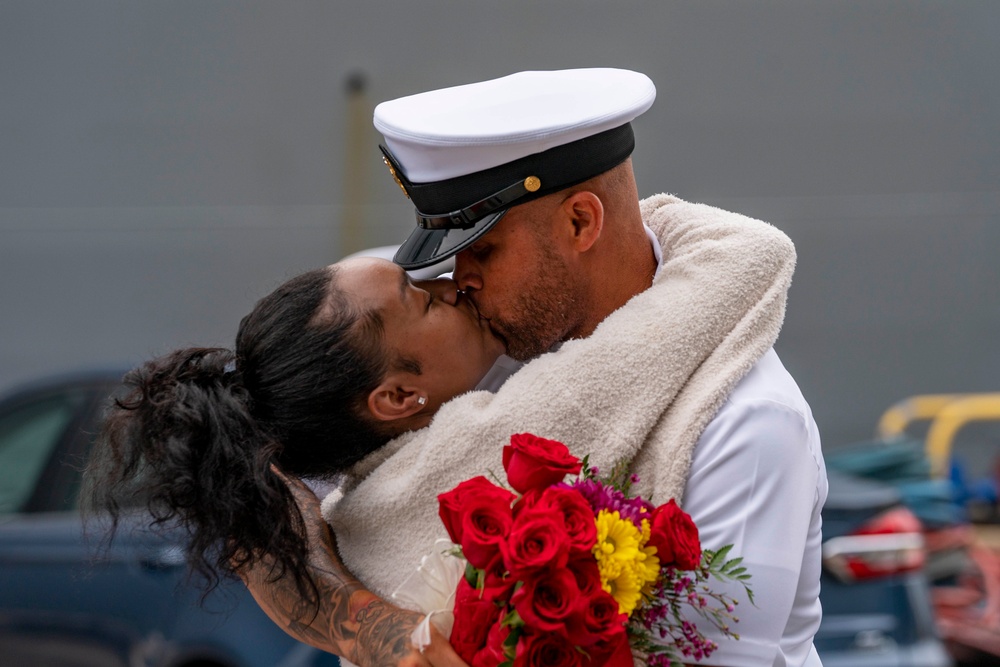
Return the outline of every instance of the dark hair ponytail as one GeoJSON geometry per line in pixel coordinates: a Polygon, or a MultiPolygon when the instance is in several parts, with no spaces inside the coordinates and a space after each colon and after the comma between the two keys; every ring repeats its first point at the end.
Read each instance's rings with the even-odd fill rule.
{"type": "Polygon", "coordinates": [[[314,601],[316,592],[306,570],[307,546],[303,521],[289,489],[271,466],[295,475],[323,477],[344,469],[389,439],[364,415],[364,397],[381,380],[387,367],[375,316],[361,312],[336,288],[335,269],[321,269],[296,277],[262,300],[241,323],[235,352],[220,348],[193,348],[176,351],[131,370],[122,380],[128,392],[111,406],[85,475],[84,504],[88,511],[107,510],[111,519],[109,539],[113,538],[125,509],[134,505],[137,490],[158,529],[181,525],[188,535],[187,554],[190,567],[205,578],[208,591],[218,584],[220,574],[231,574],[267,555],[277,566],[276,574],[291,572],[304,599],[314,601]]]}

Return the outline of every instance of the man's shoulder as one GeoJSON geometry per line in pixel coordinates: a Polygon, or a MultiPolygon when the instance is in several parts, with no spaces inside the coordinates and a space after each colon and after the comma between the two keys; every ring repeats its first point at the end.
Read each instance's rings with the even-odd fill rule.
{"type": "Polygon", "coordinates": [[[821,445],[819,433],[810,407],[795,381],[772,348],[767,351],[750,371],[736,386],[703,433],[698,449],[728,451],[734,443],[742,443],[741,447],[754,447],[766,442],[769,450],[778,451],[784,448],[798,449],[804,441],[813,459],[821,459],[821,445]]]}
{"type": "Polygon", "coordinates": [[[718,470],[754,471],[753,478],[769,477],[784,481],[790,476],[816,475],[817,501],[821,504],[826,494],[825,468],[819,431],[809,406],[796,383],[773,350],[767,352],[737,386],[705,429],[695,448],[689,482],[704,485],[709,478],[719,480],[718,470]]]}
{"type": "Polygon", "coordinates": [[[732,391],[723,407],[732,409],[745,408],[765,403],[781,406],[804,415],[810,415],[810,408],[797,383],[782,363],[774,349],[772,347],[764,354],[732,391]]]}

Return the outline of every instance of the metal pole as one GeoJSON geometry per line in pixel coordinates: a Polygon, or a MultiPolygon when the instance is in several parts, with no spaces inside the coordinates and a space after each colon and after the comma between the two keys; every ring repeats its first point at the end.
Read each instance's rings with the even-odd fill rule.
{"type": "Polygon", "coordinates": [[[368,139],[370,132],[372,112],[366,96],[367,79],[363,72],[355,71],[345,79],[345,89],[347,101],[346,132],[344,158],[344,172],[341,225],[340,252],[341,257],[363,249],[367,246],[365,231],[364,204],[366,200],[368,181],[368,162],[365,158],[373,147],[369,145],[368,139]]]}

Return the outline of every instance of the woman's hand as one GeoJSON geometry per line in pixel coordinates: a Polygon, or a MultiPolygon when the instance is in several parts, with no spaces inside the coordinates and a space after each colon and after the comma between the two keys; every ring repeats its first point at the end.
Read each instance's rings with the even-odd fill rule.
{"type": "Polygon", "coordinates": [[[396,607],[367,590],[345,567],[337,555],[334,535],[322,516],[318,498],[300,479],[283,474],[273,466],[271,470],[285,482],[296,501],[307,533],[309,566],[318,596],[318,605],[314,606],[303,600],[291,576],[276,576],[271,563],[263,558],[241,571],[241,575],[258,604],[273,621],[294,638],[322,650],[341,656],[362,667],[381,667],[391,665],[403,667],[467,667],[445,638],[432,626],[430,645],[421,652],[412,645],[410,638],[414,629],[424,618],[421,614],[396,607]]]}

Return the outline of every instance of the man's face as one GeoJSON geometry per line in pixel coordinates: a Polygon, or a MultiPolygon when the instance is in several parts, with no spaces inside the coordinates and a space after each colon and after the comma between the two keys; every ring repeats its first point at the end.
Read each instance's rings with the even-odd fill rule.
{"type": "Polygon", "coordinates": [[[511,209],[483,238],[457,255],[453,275],[458,285],[475,303],[483,317],[489,320],[491,329],[506,343],[508,355],[518,360],[527,360],[547,351],[556,343],[567,338],[581,317],[583,301],[566,259],[558,250],[553,240],[554,214],[558,201],[547,197],[511,209]]]}

